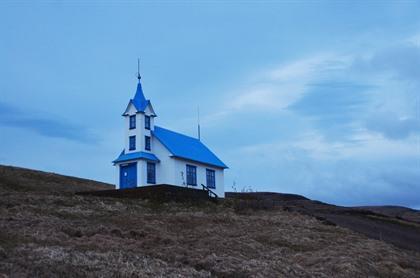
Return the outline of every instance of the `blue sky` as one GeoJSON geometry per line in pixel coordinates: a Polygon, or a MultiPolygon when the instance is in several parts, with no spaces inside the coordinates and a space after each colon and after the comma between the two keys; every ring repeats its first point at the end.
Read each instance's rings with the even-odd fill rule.
{"type": "Polygon", "coordinates": [[[333,1],[285,2],[219,1],[141,2],[53,1],[43,2],[7,1],[0,4],[0,139],[0,164],[21,166],[110,182],[116,178],[111,162],[119,153],[123,144],[123,120],[121,115],[128,101],[135,94],[137,57],[141,58],[142,83],[146,97],[150,98],[158,115],[156,124],[191,135],[196,135],[196,109],[200,104],[203,140],[231,167],[226,173],[226,190],[246,188],[261,191],[292,192],[327,202],[345,205],[390,204],[420,208],[420,16],[420,1],[363,1],[341,2],[333,1]]]}

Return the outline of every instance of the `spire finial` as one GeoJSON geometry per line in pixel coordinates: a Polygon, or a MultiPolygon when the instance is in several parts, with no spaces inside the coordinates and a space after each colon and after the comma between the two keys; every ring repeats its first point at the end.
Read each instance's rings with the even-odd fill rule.
{"type": "Polygon", "coordinates": [[[137,78],[139,81],[139,83],[141,78],[140,71],[140,60],[138,57],[138,69],[137,78]]]}

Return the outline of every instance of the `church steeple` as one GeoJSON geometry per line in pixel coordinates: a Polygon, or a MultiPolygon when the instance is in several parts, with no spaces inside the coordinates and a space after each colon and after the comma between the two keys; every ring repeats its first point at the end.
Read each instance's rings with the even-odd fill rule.
{"type": "Polygon", "coordinates": [[[133,105],[137,112],[138,113],[145,113],[146,109],[148,108],[151,117],[156,117],[156,115],[151,104],[150,100],[146,99],[142,88],[140,70],[140,62],[138,58],[138,69],[137,76],[138,82],[136,92],[134,96],[134,98],[130,99],[129,103],[124,113],[123,112],[123,116],[128,116],[128,110],[130,107],[130,105],[133,105]]]}
{"type": "Polygon", "coordinates": [[[132,101],[134,105],[138,111],[144,112],[144,110],[150,103],[150,101],[146,99],[143,92],[141,83],[140,66],[140,60],[138,57],[138,68],[137,77],[138,81],[137,88],[135,95],[132,101]]]}
{"type": "Polygon", "coordinates": [[[141,83],[139,78],[139,81],[137,85],[137,89],[135,94],[135,98],[134,96],[133,101],[136,107],[144,107],[144,104],[145,106],[147,101],[146,99],[143,92],[141,83]]]}

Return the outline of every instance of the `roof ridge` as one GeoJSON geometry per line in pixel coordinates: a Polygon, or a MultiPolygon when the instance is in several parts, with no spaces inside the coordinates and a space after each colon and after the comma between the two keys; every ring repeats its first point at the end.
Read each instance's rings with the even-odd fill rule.
{"type": "Polygon", "coordinates": [[[198,139],[190,136],[185,135],[181,133],[172,131],[168,129],[159,126],[155,126],[155,131],[154,129],[153,134],[173,156],[209,165],[216,167],[224,168],[228,168],[204,143],[198,139]]]}
{"type": "Polygon", "coordinates": [[[196,140],[200,142],[202,142],[199,139],[188,135],[186,135],[182,133],[168,129],[157,125],[155,125],[155,129],[156,127],[162,129],[163,129],[176,134],[189,138],[196,140]]]}

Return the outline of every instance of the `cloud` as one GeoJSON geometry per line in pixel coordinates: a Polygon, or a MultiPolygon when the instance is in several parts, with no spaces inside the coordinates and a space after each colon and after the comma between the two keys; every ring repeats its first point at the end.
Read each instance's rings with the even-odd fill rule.
{"type": "Polygon", "coordinates": [[[420,134],[420,119],[399,117],[392,113],[379,113],[374,116],[368,119],[366,126],[369,130],[381,133],[381,134],[390,139],[404,139],[408,137],[413,134],[420,134]]]}
{"type": "Polygon", "coordinates": [[[326,123],[329,125],[333,124],[337,124],[341,125],[352,121],[354,117],[364,109],[369,100],[369,90],[373,88],[373,86],[365,84],[360,84],[349,82],[329,81],[331,82],[324,82],[309,84],[306,92],[302,98],[288,107],[290,109],[298,112],[302,114],[310,116],[326,123]]]}
{"type": "Polygon", "coordinates": [[[359,159],[357,160],[341,160],[330,166],[334,171],[330,173],[332,178],[324,179],[321,175],[315,180],[324,187],[322,194],[317,194],[320,198],[329,200],[347,205],[364,205],[368,204],[375,205],[402,205],[412,207],[420,205],[417,197],[420,193],[420,186],[416,181],[420,179],[420,175],[412,165],[414,161],[408,161],[404,159],[405,163],[399,165],[395,160],[389,159],[382,161],[377,160],[373,161],[366,161],[359,159]]]}
{"type": "Polygon", "coordinates": [[[412,45],[420,47],[420,33],[416,34],[413,34],[415,35],[409,37],[406,41],[408,44],[412,44],[412,45]]]}
{"type": "Polygon", "coordinates": [[[385,48],[377,51],[366,58],[359,58],[355,60],[353,67],[358,70],[368,71],[374,73],[382,73],[387,72],[393,74],[394,76],[403,80],[409,80],[417,82],[420,82],[419,78],[420,74],[420,46],[413,43],[406,43],[385,48]]]}
{"type": "Polygon", "coordinates": [[[420,47],[408,42],[391,45],[367,54],[361,53],[346,57],[347,62],[334,69],[330,77],[325,78],[325,75],[317,75],[315,80],[311,83],[306,84],[306,88],[302,96],[287,108],[310,119],[317,128],[332,140],[344,140],[358,130],[363,128],[380,133],[390,139],[398,140],[409,136],[418,133],[420,122],[418,118],[420,98],[420,47]]]}
{"type": "Polygon", "coordinates": [[[389,139],[400,140],[420,132],[420,78],[420,44],[415,43],[419,37],[417,35],[407,40],[382,49],[378,50],[363,58],[357,58],[349,70],[353,74],[365,79],[369,78],[377,84],[376,89],[372,92],[372,97],[370,105],[370,111],[365,114],[365,119],[362,121],[365,128],[381,134],[389,139]]]}
{"type": "Polygon", "coordinates": [[[94,143],[98,142],[97,136],[90,132],[87,128],[74,124],[55,116],[44,114],[46,113],[35,112],[26,110],[22,110],[14,106],[0,102],[0,125],[29,130],[46,137],[61,138],[84,143],[94,143]]]}
{"type": "Polygon", "coordinates": [[[302,97],[306,89],[306,85],[313,80],[317,79],[321,76],[329,73],[334,70],[342,68],[348,62],[347,57],[341,56],[337,56],[330,54],[320,54],[309,58],[305,58],[278,66],[274,68],[262,71],[256,75],[257,81],[250,85],[244,87],[243,89],[236,91],[229,101],[225,109],[235,112],[246,110],[265,110],[274,111],[284,109],[302,97]]]}
{"type": "Polygon", "coordinates": [[[275,92],[275,88],[271,86],[259,86],[259,87],[252,89],[247,92],[236,97],[233,100],[229,105],[231,109],[235,111],[239,111],[243,109],[255,110],[256,109],[268,109],[270,110],[275,109],[279,109],[283,108],[288,101],[287,98],[291,96],[286,95],[280,96],[275,92]]]}
{"type": "Polygon", "coordinates": [[[315,131],[304,136],[294,142],[281,140],[270,143],[252,144],[238,148],[231,155],[234,160],[234,164],[241,160],[241,173],[233,173],[239,185],[250,185],[255,190],[262,191],[273,190],[283,192],[292,192],[328,202],[345,205],[388,204],[412,206],[420,205],[417,197],[420,193],[420,184],[416,181],[420,180],[419,163],[420,145],[414,140],[408,142],[389,140],[383,137],[363,131],[351,141],[331,143],[321,134],[315,131]],[[258,176],[258,182],[251,183],[253,176],[258,176]],[[245,156],[253,159],[243,160],[245,156]],[[254,165],[265,165],[260,168],[254,165]]]}

